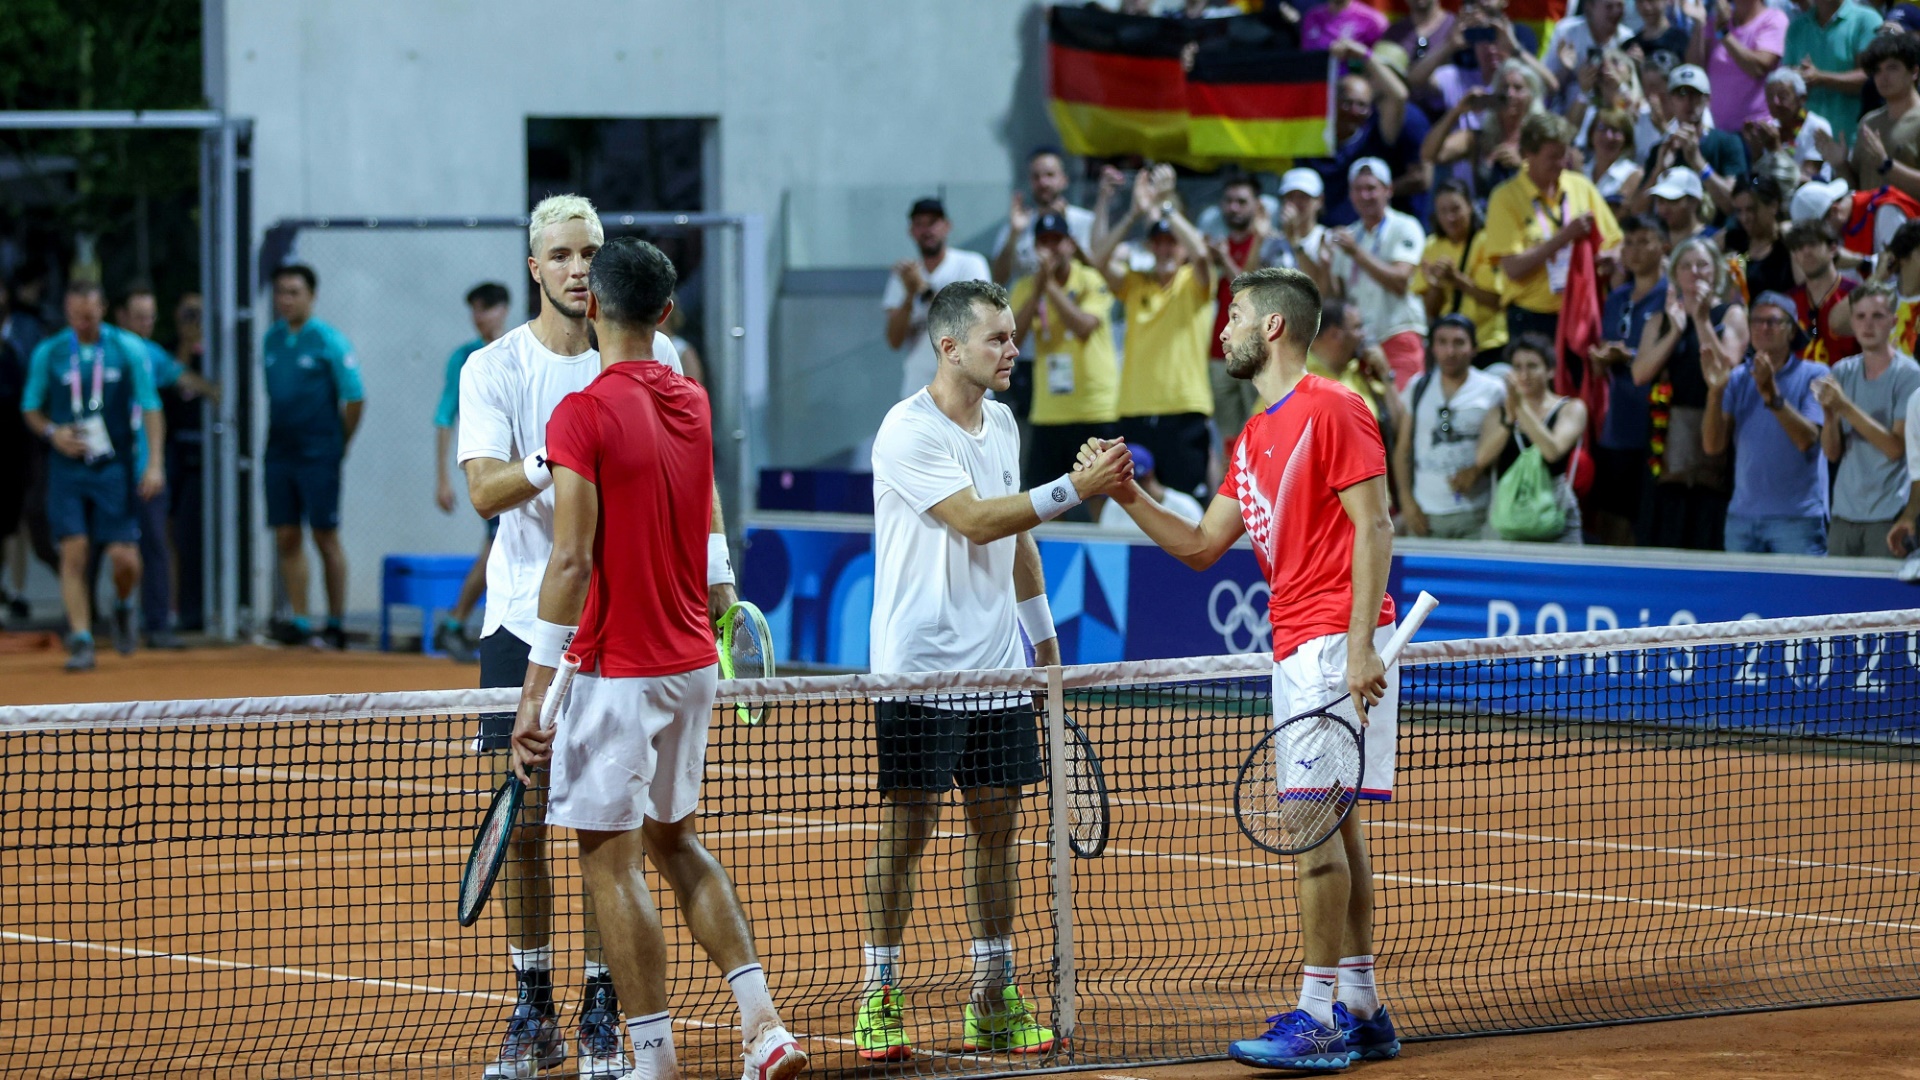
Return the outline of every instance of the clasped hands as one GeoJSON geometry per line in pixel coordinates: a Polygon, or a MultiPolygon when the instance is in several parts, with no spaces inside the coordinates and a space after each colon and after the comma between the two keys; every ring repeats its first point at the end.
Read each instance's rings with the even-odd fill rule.
{"type": "Polygon", "coordinates": [[[1138,491],[1134,481],[1133,463],[1130,451],[1122,438],[1104,440],[1096,437],[1088,439],[1077,453],[1070,479],[1083,500],[1098,495],[1110,496],[1123,505],[1132,503],[1138,491]]]}

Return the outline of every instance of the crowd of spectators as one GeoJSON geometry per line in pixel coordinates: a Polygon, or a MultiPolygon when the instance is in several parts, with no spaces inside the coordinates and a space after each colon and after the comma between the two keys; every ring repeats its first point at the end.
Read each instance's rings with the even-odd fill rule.
{"type": "MultiPolygon", "coordinates": [[[[920,256],[897,267],[885,301],[889,342],[909,353],[902,394],[924,386],[923,311],[938,282],[982,275],[1012,287],[1024,355],[1012,402],[1030,426],[1027,483],[1062,472],[1087,435],[1126,434],[1164,488],[1204,499],[1219,481],[1223,456],[1257,402],[1224,372],[1218,334],[1228,280],[1260,265],[1296,266],[1313,276],[1327,300],[1313,368],[1358,390],[1374,408],[1391,447],[1398,528],[1410,535],[1885,557],[1907,553],[1920,505],[1920,366],[1920,145],[1920,7],[1858,0],[1589,0],[1538,37],[1494,0],[1466,0],[1454,11],[1416,0],[1395,20],[1359,0],[1264,5],[1304,48],[1329,49],[1337,62],[1330,153],[1279,173],[1186,174],[1148,161],[1080,162],[1041,148],[988,253],[948,250],[944,207],[922,199],[909,215],[920,256]],[[1541,475],[1534,513],[1520,525],[1505,477],[1541,475]],[[1218,191],[1217,204],[1188,208],[1182,190],[1218,191]],[[1072,200],[1076,170],[1090,181],[1090,206],[1072,200]]],[[[1121,12],[1190,21],[1243,13],[1248,5],[1127,3],[1121,12]]]]}

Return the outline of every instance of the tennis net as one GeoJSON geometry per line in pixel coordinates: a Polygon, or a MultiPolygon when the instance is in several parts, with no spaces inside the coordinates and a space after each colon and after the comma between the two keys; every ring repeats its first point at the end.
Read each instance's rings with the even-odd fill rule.
{"type": "MultiPolygon", "coordinates": [[[[1920,610],[1411,646],[1406,654],[1395,801],[1365,812],[1377,889],[1379,979],[1404,1038],[1416,1039],[1920,996],[1920,610]]],[[[455,924],[456,879],[493,784],[488,757],[470,752],[475,714],[512,707],[513,690],[0,709],[0,1071],[9,1077],[476,1076],[495,1051],[515,995],[496,905],[469,931],[455,924]]],[[[778,1004],[824,1074],[874,1071],[851,1046],[866,860],[875,839],[874,702],[1041,694],[1045,781],[1031,788],[1016,839],[1018,981],[1044,1021],[1072,1038],[1053,1053],[1020,1058],[962,1048],[962,1015],[970,980],[962,814],[950,806],[925,855],[901,979],[918,1054],[889,1073],[987,1074],[1212,1058],[1293,999],[1301,948],[1291,867],[1240,836],[1229,795],[1241,760],[1270,722],[1270,661],[1249,655],[1016,672],[798,678],[724,684],[707,755],[701,834],[729,867],[753,922],[778,1004]],[[1097,858],[1070,855],[1065,777],[1069,716],[1100,755],[1108,826],[1097,858]],[[738,725],[731,703],[767,702],[761,726],[738,725]]],[[[657,880],[681,1061],[689,1076],[733,1076],[739,1067],[732,1001],[657,880]]],[[[569,1028],[579,996],[579,889],[570,844],[557,844],[556,995],[569,1028]]]]}

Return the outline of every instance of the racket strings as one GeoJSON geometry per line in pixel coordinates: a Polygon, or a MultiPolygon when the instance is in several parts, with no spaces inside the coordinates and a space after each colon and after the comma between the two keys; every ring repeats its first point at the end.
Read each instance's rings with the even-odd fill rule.
{"type": "Polygon", "coordinates": [[[1359,793],[1362,771],[1361,746],[1347,720],[1328,711],[1304,715],[1278,728],[1264,743],[1258,768],[1249,768],[1241,779],[1242,823],[1261,845],[1281,852],[1306,850],[1325,840],[1340,824],[1359,793]]]}

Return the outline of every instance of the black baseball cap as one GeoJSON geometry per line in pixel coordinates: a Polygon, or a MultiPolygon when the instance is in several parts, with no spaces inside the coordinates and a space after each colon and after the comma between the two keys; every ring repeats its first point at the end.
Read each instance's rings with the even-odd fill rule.
{"type": "Polygon", "coordinates": [[[1153,223],[1148,229],[1146,234],[1149,239],[1163,235],[1173,235],[1173,228],[1170,221],[1163,217],[1153,223]]]}
{"type": "Polygon", "coordinates": [[[1036,238],[1048,235],[1071,236],[1071,231],[1065,217],[1059,213],[1048,212],[1039,215],[1035,220],[1033,230],[1036,238]]]}
{"type": "Polygon", "coordinates": [[[915,201],[910,208],[909,218],[925,215],[930,215],[944,219],[947,215],[941,200],[936,197],[924,197],[915,201]]]}

